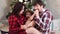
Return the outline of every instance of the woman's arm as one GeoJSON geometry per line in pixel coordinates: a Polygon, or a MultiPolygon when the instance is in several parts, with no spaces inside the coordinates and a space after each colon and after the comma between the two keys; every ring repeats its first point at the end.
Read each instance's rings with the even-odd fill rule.
{"type": "Polygon", "coordinates": [[[35,14],[34,14],[27,20],[32,20],[34,18],[35,14]]]}
{"type": "Polygon", "coordinates": [[[29,24],[25,25],[21,25],[21,28],[26,29],[30,27],[33,27],[35,25],[34,21],[31,21],[29,24]]]}
{"type": "Polygon", "coordinates": [[[33,19],[35,15],[34,13],[28,20],[27,20],[25,25],[20,25],[22,26],[20,27],[24,29],[25,27],[25,29],[31,26],[33,26],[34,22],[35,21],[30,21],[33,20],[33,19]]]}
{"type": "Polygon", "coordinates": [[[27,25],[26,26],[27,28],[32,27],[36,24],[34,23],[36,22],[32,21],[27,25]]]}
{"type": "Polygon", "coordinates": [[[31,19],[32,21],[35,15],[34,13],[28,20],[27,20],[25,25],[28,25],[31,21],[31,19]]]}

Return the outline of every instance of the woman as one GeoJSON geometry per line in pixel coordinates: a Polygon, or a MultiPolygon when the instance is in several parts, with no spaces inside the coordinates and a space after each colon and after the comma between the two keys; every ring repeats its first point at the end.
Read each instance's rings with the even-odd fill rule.
{"type": "Polygon", "coordinates": [[[33,18],[35,14],[32,14],[34,13],[30,10],[27,10],[25,14],[26,16],[26,22],[24,26],[26,27],[24,27],[25,29],[27,34],[42,34],[42,33],[38,31],[35,27],[35,22],[33,18]]]}
{"type": "Polygon", "coordinates": [[[14,7],[12,12],[11,17],[10,15],[8,19],[9,21],[9,34],[26,34],[26,33],[22,25],[26,24],[25,23],[25,18],[23,14],[24,14],[23,11],[24,13],[24,8],[25,8],[24,4],[20,2],[17,2],[14,7]]]}

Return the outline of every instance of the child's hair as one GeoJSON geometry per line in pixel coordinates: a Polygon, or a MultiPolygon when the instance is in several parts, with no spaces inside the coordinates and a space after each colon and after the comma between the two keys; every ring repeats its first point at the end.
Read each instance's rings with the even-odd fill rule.
{"type": "Polygon", "coordinates": [[[30,10],[26,10],[25,13],[25,17],[27,12],[29,12],[32,16],[33,13],[34,12],[30,10]]]}

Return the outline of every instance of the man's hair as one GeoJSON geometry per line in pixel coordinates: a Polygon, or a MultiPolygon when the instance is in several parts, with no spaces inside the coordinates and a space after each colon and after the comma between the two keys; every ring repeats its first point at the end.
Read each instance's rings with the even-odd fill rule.
{"type": "Polygon", "coordinates": [[[33,6],[36,6],[38,3],[41,7],[42,4],[44,8],[45,6],[45,5],[43,1],[41,0],[36,0],[33,2],[33,6]]]}

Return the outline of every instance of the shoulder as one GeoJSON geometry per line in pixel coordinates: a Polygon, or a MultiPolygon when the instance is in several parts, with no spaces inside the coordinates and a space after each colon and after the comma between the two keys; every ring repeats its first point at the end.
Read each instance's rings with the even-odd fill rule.
{"type": "Polygon", "coordinates": [[[52,15],[51,11],[50,10],[46,10],[44,13],[44,15],[52,15]]]}
{"type": "Polygon", "coordinates": [[[14,15],[10,15],[12,16],[9,16],[8,20],[17,20],[17,17],[14,15]]]}
{"type": "Polygon", "coordinates": [[[49,18],[53,19],[53,16],[50,10],[48,10],[43,14],[49,18]]]}

